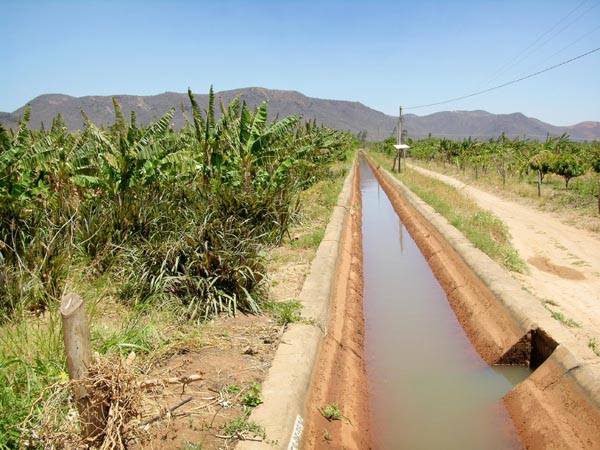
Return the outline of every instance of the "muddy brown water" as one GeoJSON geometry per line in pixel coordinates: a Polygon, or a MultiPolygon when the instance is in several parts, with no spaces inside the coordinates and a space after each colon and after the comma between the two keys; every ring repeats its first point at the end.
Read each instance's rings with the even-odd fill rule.
{"type": "Polygon", "coordinates": [[[442,289],[417,246],[404,227],[367,163],[361,157],[360,170],[361,179],[364,288],[365,344],[372,416],[373,449],[398,450],[402,449],[491,450],[523,448],[501,400],[504,395],[531,373],[528,367],[489,367],[477,354],[459,324],[442,289]]]}

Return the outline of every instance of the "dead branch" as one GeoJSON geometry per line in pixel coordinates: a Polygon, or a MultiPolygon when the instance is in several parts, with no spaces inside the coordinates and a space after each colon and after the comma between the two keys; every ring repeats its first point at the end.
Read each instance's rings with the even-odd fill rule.
{"type": "Polygon", "coordinates": [[[152,379],[143,381],[138,384],[141,389],[146,389],[167,384],[181,384],[186,385],[190,383],[203,380],[203,373],[186,376],[174,377],[163,379],[152,379]]]}
{"type": "Polygon", "coordinates": [[[188,398],[183,400],[174,406],[170,408],[165,413],[157,415],[140,424],[141,427],[143,427],[159,420],[168,414],[170,414],[182,406],[186,404],[192,400],[192,397],[188,397],[188,398]]]}

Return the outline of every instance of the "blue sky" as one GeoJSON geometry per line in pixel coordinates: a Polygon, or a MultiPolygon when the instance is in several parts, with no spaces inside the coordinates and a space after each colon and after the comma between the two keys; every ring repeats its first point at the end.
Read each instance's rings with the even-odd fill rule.
{"type": "MultiPolygon", "coordinates": [[[[400,104],[406,107],[446,100],[509,81],[600,47],[600,0],[375,1],[371,2],[321,0],[317,2],[253,0],[243,1],[74,1],[0,0],[0,29],[2,65],[0,72],[0,111],[11,112],[42,93],[61,93],[75,96],[123,94],[153,95],[167,91],[184,92],[189,85],[197,93],[206,93],[211,83],[217,91],[251,86],[295,90],[314,97],[356,101],[394,116],[400,104]]],[[[600,52],[507,88],[454,103],[407,111],[422,115],[437,111],[482,109],[495,113],[519,112],[556,125],[568,125],[587,120],[600,121],[600,52]]]]}

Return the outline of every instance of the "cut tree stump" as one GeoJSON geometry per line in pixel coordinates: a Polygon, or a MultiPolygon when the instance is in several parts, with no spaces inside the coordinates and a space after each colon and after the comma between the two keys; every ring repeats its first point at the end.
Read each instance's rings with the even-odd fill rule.
{"type": "Polygon", "coordinates": [[[79,413],[83,438],[94,441],[102,436],[107,414],[107,406],[93,401],[88,394],[87,389],[83,381],[87,376],[91,360],[90,336],[87,317],[82,299],[76,294],[70,293],[62,299],[60,306],[64,333],[64,340],[67,358],[67,364],[69,376],[73,383],[72,388],[79,413]]]}

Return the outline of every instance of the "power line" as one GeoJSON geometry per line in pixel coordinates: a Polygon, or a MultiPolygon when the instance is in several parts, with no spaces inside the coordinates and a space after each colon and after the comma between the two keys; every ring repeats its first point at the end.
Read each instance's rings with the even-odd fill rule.
{"type": "Polygon", "coordinates": [[[532,66],[527,70],[520,73],[516,76],[522,76],[531,70],[534,70],[538,66],[549,61],[555,56],[561,53],[592,34],[599,30],[600,30],[600,25],[596,26],[596,27],[582,35],[575,40],[560,49],[549,56],[540,61],[533,66],[532,66]]]}
{"type": "Polygon", "coordinates": [[[515,65],[519,61],[521,57],[527,53],[533,48],[545,37],[553,31],[566,20],[576,11],[589,0],[583,0],[565,16],[562,18],[534,40],[533,42],[516,55],[510,58],[499,68],[482,83],[485,87],[486,83],[488,85],[499,77],[506,69],[515,65]]]}
{"type": "Polygon", "coordinates": [[[592,6],[587,9],[570,21],[564,26],[551,34],[555,29],[564,22],[577,10],[589,0],[583,0],[583,1],[549,29],[541,35],[531,44],[516,56],[495,72],[484,84],[490,84],[496,80],[503,73],[522,62],[535,51],[538,50],[570,27],[593,9],[600,5],[600,2],[593,3],[592,6]],[[540,41],[549,34],[550,34],[546,39],[541,42],[540,41]]]}
{"type": "Polygon", "coordinates": [[[533,77],[569,63],[582,58],[600,50],[600,46],[592,50],[572,58],[539,71],[502,84],[500,85],[483,90],[470,94],[462,96],[439,102],[429,104],[405,107],[404,109],[407,110],[417,109],[434,106],[445,104],[472,97],[508,86],[533,77]]]}

